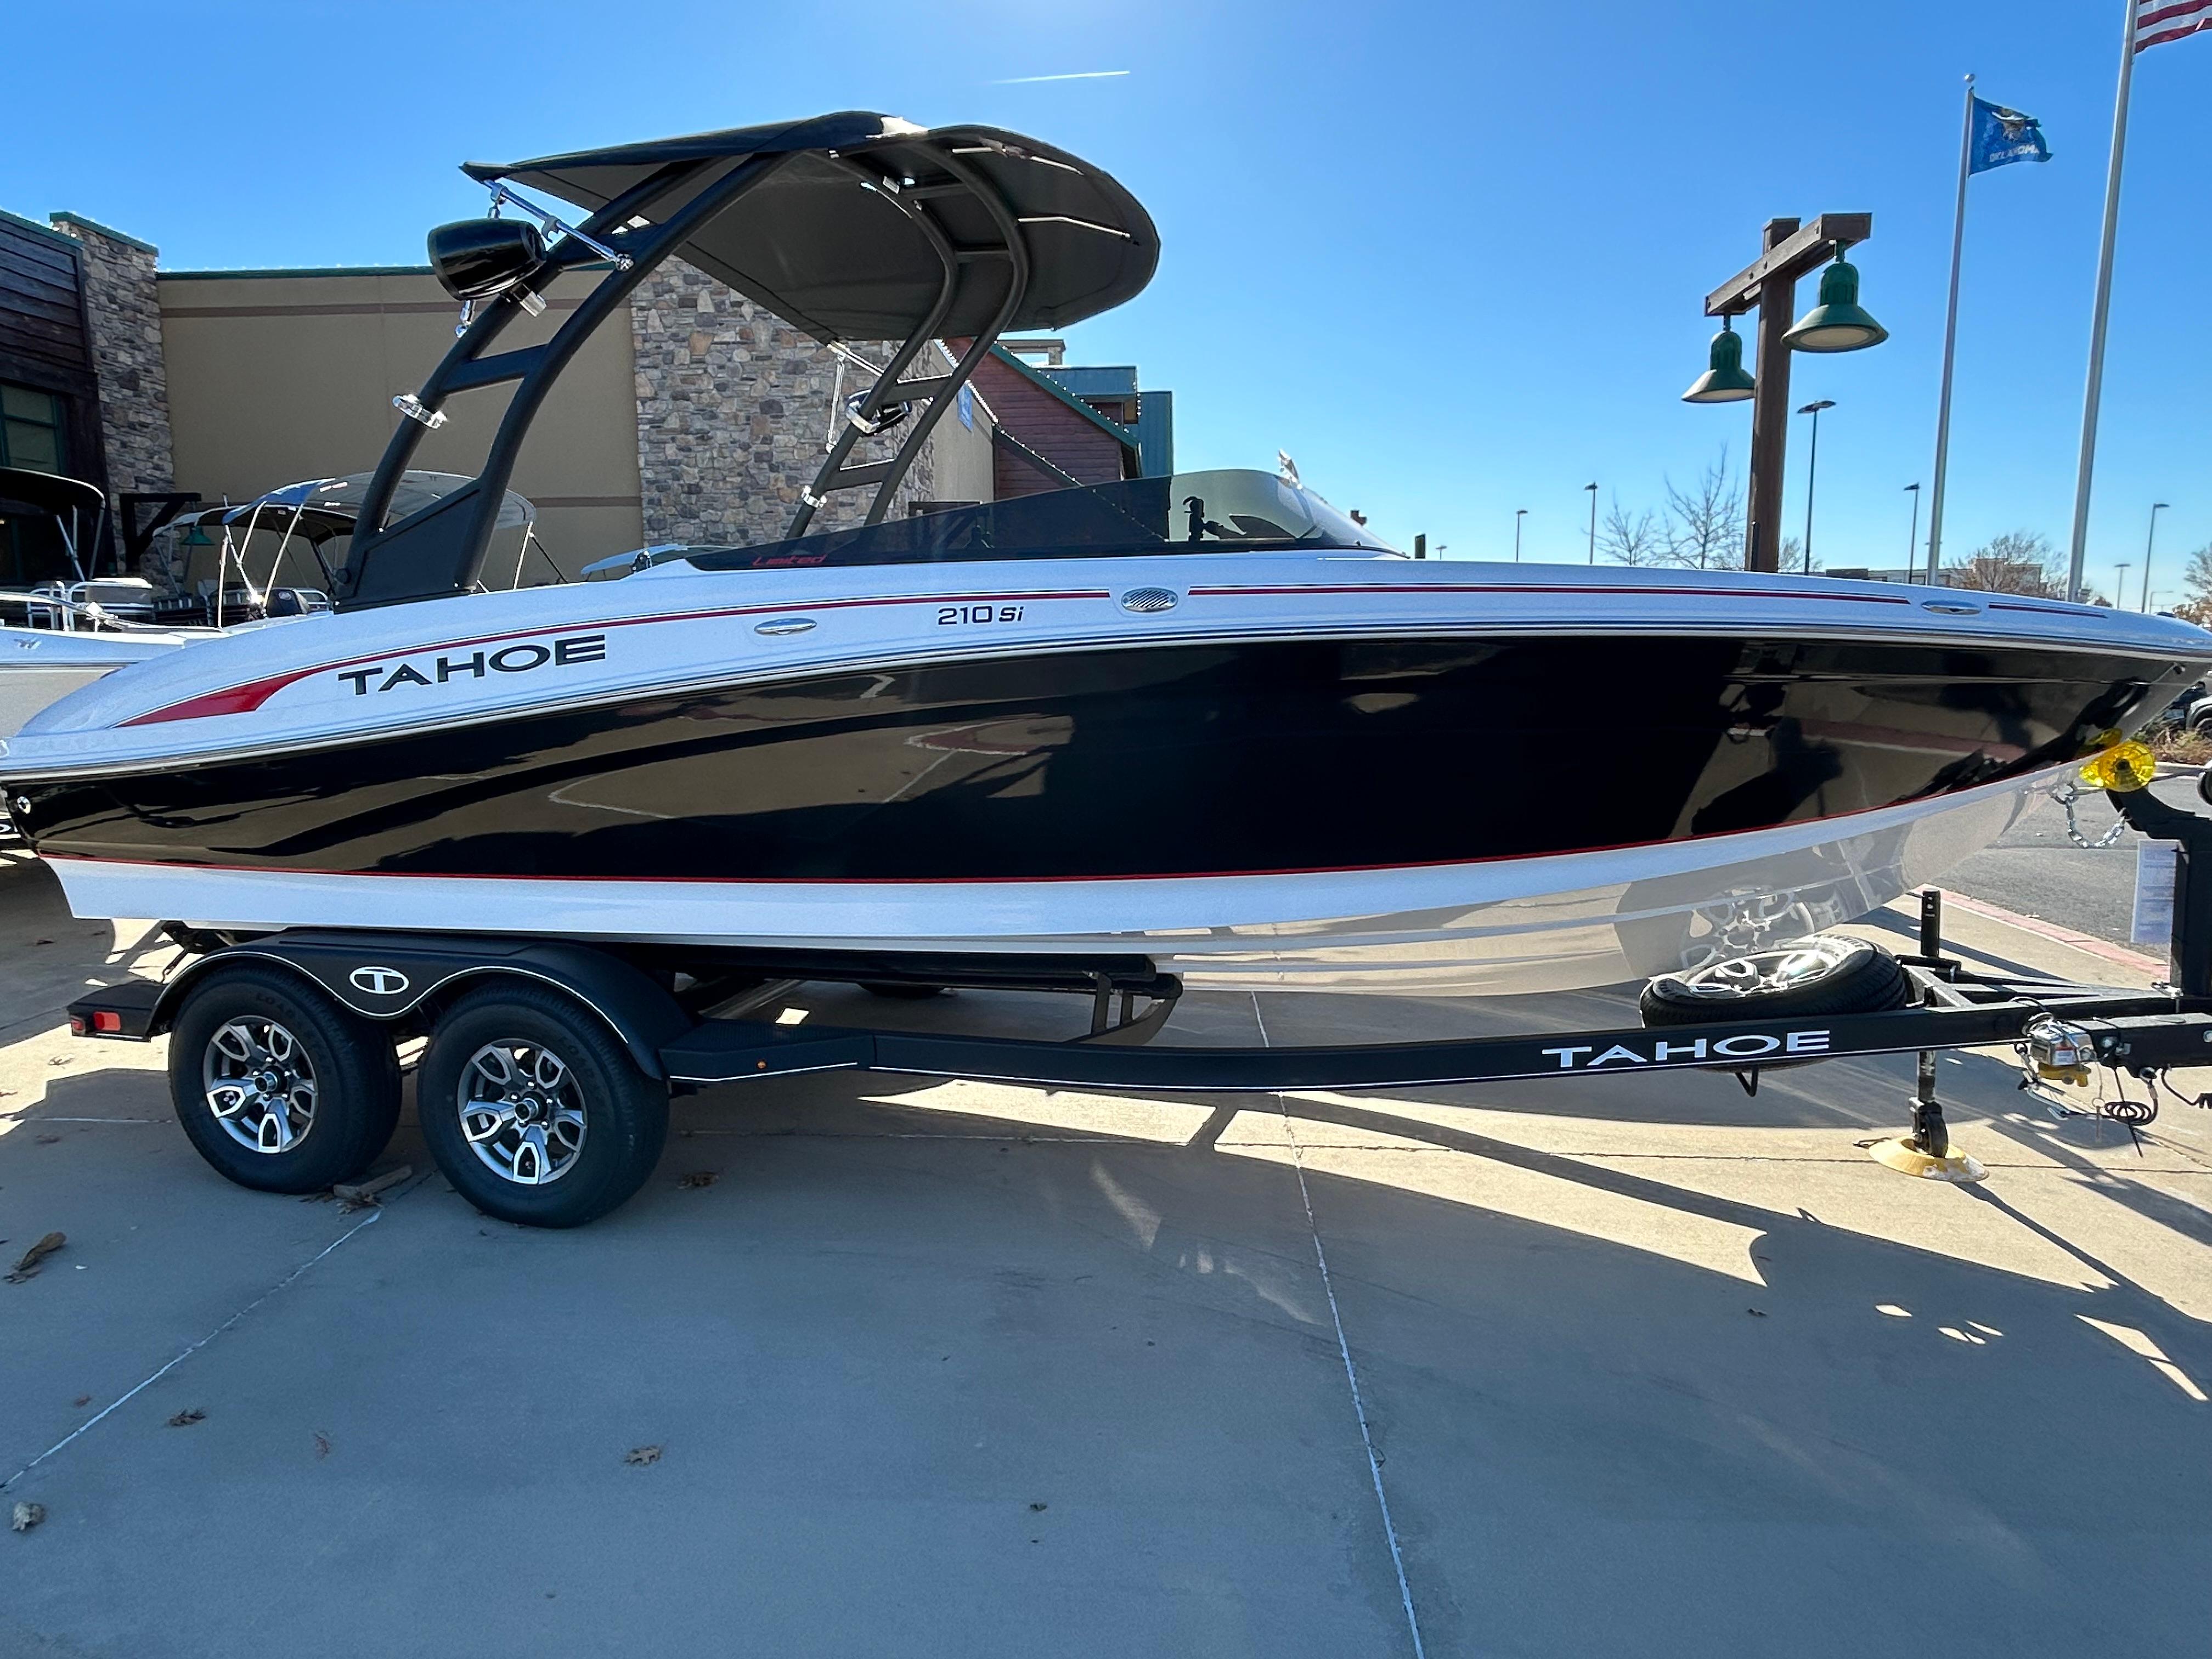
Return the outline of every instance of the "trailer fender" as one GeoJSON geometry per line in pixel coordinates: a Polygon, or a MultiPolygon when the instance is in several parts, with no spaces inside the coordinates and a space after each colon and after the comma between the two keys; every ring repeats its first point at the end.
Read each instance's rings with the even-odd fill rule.
{"type": "Polygon", "coordinates": [[[574,998],[603,1019],[647,1077],[665,1081],[659,1050],[695,1024],[672,995],[632,963],[592,947],[568,941],[292,930],[236,944],[189,962],[160,989],[143,1034],[149,1036],[167,1031],[190,988],[220,964],[246,959],[274,962],[311,980],[354,1012],[384,1024],[408,1019],[495,976],[544,983],[574,998]]]}

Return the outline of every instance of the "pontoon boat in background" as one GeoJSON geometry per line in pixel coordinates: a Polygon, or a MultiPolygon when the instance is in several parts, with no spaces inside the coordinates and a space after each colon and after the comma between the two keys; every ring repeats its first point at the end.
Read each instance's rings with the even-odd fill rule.
{"type": "Polygon", "coordinates": [[[1865,915],[1996,837],[2035,791],[2161,707],[2212,663],[2212,635],[2168,619],[2008,596],[1744,574],[1412,563],[1309,492],[1259,473],[1184,473],[890,521],[892,493],[957,389],[1003,330],[1063,326],[1129,299],[1150,280],[1158,242],[1144,209],[1097,167],[1018,134],[850,113],[470,170],[511,214],[434,232],[432,261],[472,318],[407,412],[365,496],[329,617],[143,662],[70,696],[14,738],[0,769],[16,820],[58,872],[77,915],[171,916],[226,935],[304,926],[559,937],[692,964],[1132,952],[1194,984],[1494,992],[1607,984],[1865,915]],[[520,441],[553,377],[657,264],[678,255],[824,342],[900,340],[776,544],[640,554],[608,582],[475,593],[520,441]],[[514,383],[481,477],[410,512],[395,496],[414,443],[457,392],[514,383]],[[547,343],[501,351],[495,338],[556,275],[592,264],[605,273],[547,343]],[[807,535],[816,507],[847,487],[873,492],[862,526],[807,535]],[[1635,687],[1604,732],[1587,728],[1587,686],[1635,687]],[[968,342],[950,371],[907,377],[934,339],[968,342]],[[521,200],[526,188],[580,205],[576,227],[521,200]],[[878,433],[900,439],[890,459],[855,465],[854,447],[878,433]]]}
{"type": "MultiPolygon", "coordinates": [[[[288,484],[241,504],[204,507],[179,515],[165,527],[167,580],[155,619],[217,628],[331,609],[328,591],[343,559],[373,474],[359,473],[288,484]]],[[[480,574],[480,586],[504,588],[564,578],[535,534],[536,508],[526,497],[506,491],[480,574]]],[[[410,469],[400,477],[387,511],[398,517],[418,511],[471,481],[460,475],[410,469]]]]}
{"type": "MultiPolygon", "coordinates": [[[[149,538],[161,550],[161,580],[124,573],[88,577],[82,550],[98,546],[96,527],[106,501],[96,487],[64,477],[0,470],[0,499],[34,502],[51,517],[73,575],[0,594],[0,739],[17,732],[39,709],[115,669],[240,626],[327,612],[332,556],[342,557],[371,474],[312,480],[282,487],[241,504],[206,506],[175,514],[149,538]]],[[[534,534],[535,508],[511,490],[505,495],[483,571],[487,582],[505,586],[563,578],[534,534]]],[[[469,481],[455,475],[410,470],[394,490],[395,511],[414,511],[469,481]]]]}
{"type": "Polygon", "coordinates": [[[106,673],[173,647],[179,640],[154,626],[151,584],[118,577],[97,579],[88,570],[85,554],[99,546],[108,507],[97,486],[65,476],[25,469],[0,467],[0,532],[7,536],[9,557],[0,586],[0,741],[15,732],[39,710],[106,673]]]}

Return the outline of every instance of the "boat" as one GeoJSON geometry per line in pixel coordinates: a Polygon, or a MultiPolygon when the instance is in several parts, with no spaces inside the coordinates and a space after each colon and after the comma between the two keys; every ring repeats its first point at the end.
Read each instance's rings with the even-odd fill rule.
{"type": "Polygon", "coordinates": [[[152,584],[118,574],[99,579],[89,574],[82,550],[98,544],[106,511],[106,495],[96,485],[68,476],[20,468],[0,468],[0,536],[5,536],[5,583],[0,583],[0,740],[15,732],[38,710],[109,672],[169,648],[179,640],[152,625],[152,584]]]}
{"type": "Polygon", "coordinates": [[[1413,562],[1289,478],[1227,470],[1127,481],[894,519],[894,491],[940,414],[1000,331],[1063,326],[1127,300],[1150,281],[1158,239],[1141,205],[1095,165],[1018,133],[847,113],[467,170],[494,191],[494,216],[433,231],[430,262],[466,309],[457,343],[416,394],[363,498],[329,613],[137,664],[70,695],[9,739],[0,775],[9,809],[81,915],[167,917],[220,939],[300,927],[556,938],[689,966],[1140,957],[1193,987],[1464,994],[1573,989],[1671,971],[1865,915],[1995,840],[2025,809],[2212,668],[2212,635],[2172,619],[2021,596],[1801,576],[1413,562]],[[826,343],[897,342],[772,543],[642,549],[563,586],[479,591],[514,455],[552,377],[653,267],[677,254],[826,343]],[[392,501],[416,442],[458,392],[514,383],[480,476],[404,514],[392,501]],[[496,337],[556,274],[600,273],[549,343],[501,351],[496,337]],[[869,491],[860,522],[817,528],[817,511],[843,489],[869,491]],[[580,209],[570,225],[525,191],[580,209]]]}
{"type": "MultiPolygon", "coordinates": [[[[69,575],[0,592],[0,739],[17,732],[34,714],[70,692],[115,670],[235,628],[329,611],[329,563],[354,531],[356,512],[371,477],[368,472],[290,483],[241,503],[206,506],[173,514],[149,538],[161,548],[162,580],[119,574],[87,576],[79,526],[105,512],[105,497],[96,487],[75,479],[0,469],[0,500],[28,503],[50,520],[68,562],[69,575]]],[[[526,498],[509,490],[499,514],[486,576],[506,586],[520,585],[526,573],[544,580],[551,561],[535,535],[535,508],[526,498]]],[[[416,510],[470,480],[447,473],[410,470],[399,479],[394,501],[401,511],[416,510]]]]}
{"type": "MultiPolygon", "coordinates": [[[[165,526],[167,577],[162,599],[152,608],[155,621],[216,628],[331,610],[327,588],[356,526],[358,511],[374,475],[364,471],[286,484],[238,505],[209,506],[179,514],[165,526]]],[[[536,534],[536,508],[527,497],[506,491],[482,573],[483,586],[520,586],[528,580],[565,580],[536,534]]],[[[471,482],[462,475],[410,469],[399,477],[388,510],[404,517],[471,482]]]]}

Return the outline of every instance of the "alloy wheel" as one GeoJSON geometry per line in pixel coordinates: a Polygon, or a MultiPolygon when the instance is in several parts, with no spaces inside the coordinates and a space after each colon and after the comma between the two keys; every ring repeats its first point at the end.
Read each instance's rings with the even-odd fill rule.
{"type": "Polygon", "coordinates": [[[582,1091],[567,1064],[550,1048],[521,1040],[489,1042],[476,1051],[461,1074],[456,1105],[464,1137],[478,1160],[504,1180],[525,1186],[544,1186],[560,1179],[574,1168],[584,1146],[587,1126],[582,1091]]]}
{"type": "Polygon", "coordinates": [[[1782,992],[1832,974],[1856,948],[1855,941],[1820,936],[1780,944],[1720,961],[1680,976],[1686,988],[1694,995],[1718,1000],[1729,1000],[1782,992]]]}
{"type": "Polygon", "coordinates": [[[295,1034],[283,1025],[266,1018],[246,1017],[228,1021],[210,1037],[203,1057],[203,1082],[205,1102],[213,1116],[234,1141],[254,1152],[274,1155],[292,1152],[313,1127],[317,1085],[313,1061],[295,1034]]]}

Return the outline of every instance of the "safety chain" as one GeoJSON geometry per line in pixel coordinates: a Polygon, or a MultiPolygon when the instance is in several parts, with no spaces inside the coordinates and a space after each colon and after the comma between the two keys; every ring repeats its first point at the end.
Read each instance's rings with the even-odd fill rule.
{"type": "Polygon", "coordinates": [[[2075,805],[2086,793],[2070,775],[2052,787],[2051,797],[2064,809],[2067,823],[2066,832],[2070,843],[2078,848],[2089,850],[2100,850],[2112,847],[2117,842],[2127,827],[2124,820],[2118,820],[2100,837],[2092,839],[2081,830],[2075,805]]]}

